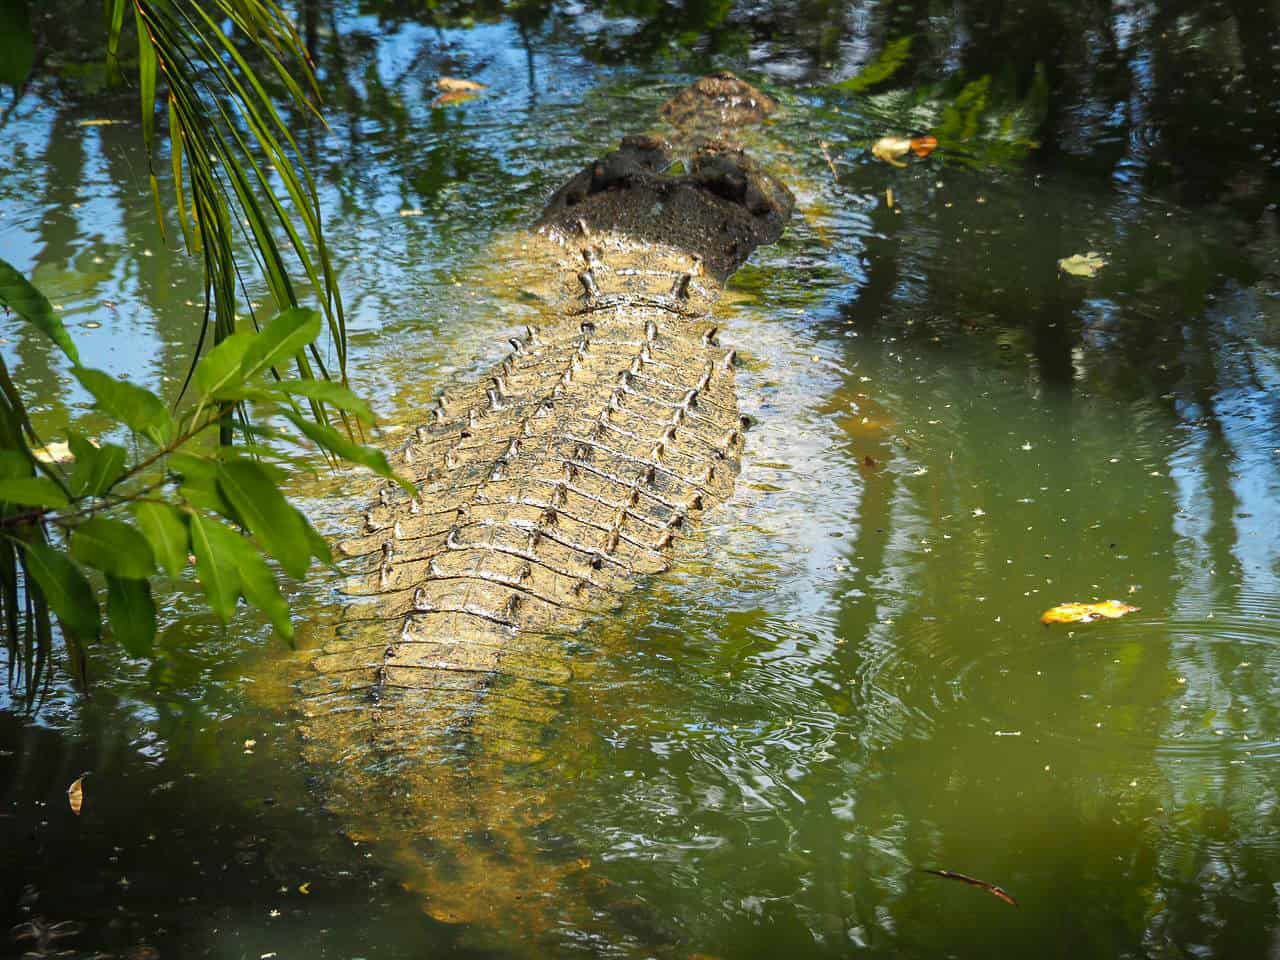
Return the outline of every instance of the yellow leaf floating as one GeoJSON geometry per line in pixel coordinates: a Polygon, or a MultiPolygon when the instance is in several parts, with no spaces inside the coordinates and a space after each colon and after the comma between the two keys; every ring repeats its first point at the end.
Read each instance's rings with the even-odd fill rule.
{"type": "Polygon", "coordinates": [[[487,89],[486,85],[471,80],[442,76],[437,79],[435,87],[445,93],[472,93],[487,89]]]}
{"type": "Polygon", "coordinates": [[[1058,263],[1059,270],[1070,275],[1087,278],[1095,277],[1102,268],[1107,265],[1107,260],[1100,254],[1095,251],[1090,251],[1084,255],[1078,254],[1060,259],[1058,263]]]}
{"type": "Polygon", "coordinates": [[[885,136],[876,141],[872,146],[871,151],[875,158],[900,168],[904,168],[908,165],[898,159],[908,153],[911,149],[911,142],[909,138],[894,136],[885,136]]]}
{"type": "Polygon", "coordinates": [[[1141,608],[1115,600],[1109,600],[1093,603],[1072,602],[1058,605],[1044,612],[1040,619],[1043,624],[1070,623],[1087,623],[1102,619],[1117,619],[1129,613],[1138,612],[1141,608]]]}
{"type": "Polygon", "coordinates": [[[70,809],[74,815],[79,816],[81,812],[83,803],[83,779],[89,774],[83,774],[69,785],[67,792],[70,809]]]}

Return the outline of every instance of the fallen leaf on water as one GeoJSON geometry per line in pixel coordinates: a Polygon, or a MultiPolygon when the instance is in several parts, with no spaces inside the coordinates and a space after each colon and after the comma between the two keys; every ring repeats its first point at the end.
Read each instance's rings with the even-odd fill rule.
{"type": "Polygon", "coordinates": [[[1043,624],[1068,623],[1086,623],[1101,619],[1116,619],[1130,613],[1142,609],[1116,600],[1108,600],[1094,603],[1073,602],[1058,605],[1044,612],[1040,619],[1043,624]]]}
{"type": "Polygon", "coordinates": [[[70,808],[74,815],[80,816],[83,804],[83,779],[90,774],[86,772],[72,782],[67,791],[68,800],[70,808]]]}
{"type": "Polygon", "coordinates": [[[938,140],[934,137],[929,135],[910,139],[910,150],[917,156],[922,158],[928,156],[938,145],[938,140]]]}
{"type": "Polygon", "coordinates": [[[934,136],[925,136],[913,138],[894,136],[885,136],[876,141],[872,146],[871,151],[873,156],[896,167],[903,168],[908,165],[899,159],[909,153],[913,153],[918,157],[927,157],[939,144],[934,136]]]}
{"type": "Polygon", "coordinates": [[[437,79],[435,87],[445,93],[472,93],[487,89],[486,85],[469,80],[444,76],[437,79]]]}
{"type": "Polygon", "coordinates": [[[905,168],[907,164],[898,159],[910,151],[912,142],[909,138],[893,136],[885,136],[876,141],[872,146],[871,151],[873,156],[896,167],[905,168]]]}
{"type": "Polygon", "coordinates": [[[1095,277],[1102,267],[1107,264],[1107,260],[1094,250],[1082,255],[1078,254],[1058,260],[1058,266],[1061,271],[1070,275],[1088,278],[1095,277]]]}
{"type": "Polygon", "coordinates": [[[88,119],[79,121],[78,126],[83,127],[112,126],[124,124],[126,121],[119,119],[88,119]]]}
{"type": "Polygon", "coordinates": [[[75,459],[70,451],[68,443],[63,441],[53,441],[46,445],[32,450],[32,455],[38,460],[45,463],[66,463],[75,459]]]}
{"type": "Polygon", "coordinates": [[[951,879],[986,890],[999,899],[1017,908],[1018,904],[1014,897],[1002,888],[991,883],[958,872],[947,870],[927,869],[922,872],[947,879],[951,879]]]}
{"type": "Polygon", "coordinates": [[[304,882],[298,886],[298,892],[303,895],[309,895],[310,891],[311,881],[306,881],[308,882],[304,882]]]}

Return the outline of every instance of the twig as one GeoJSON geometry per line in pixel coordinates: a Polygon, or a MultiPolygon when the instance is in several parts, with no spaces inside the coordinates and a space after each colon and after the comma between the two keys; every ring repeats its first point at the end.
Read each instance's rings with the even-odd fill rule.
{"type": "Polygon", "coordinates": [[[934,869],[926,869],[922,872],[947,879],[951,879],[986,890],[994,896],[1016,908],[1019,906],[1015,898],[1002,888],[991,883],[955,871],[934,869]]]}
{"type": "Polygon", "coordinates": [[[834,177],[839,178],[839,173],[829,152],[829,143],[825,141],[819,141],[819,146],[823,156],[834,177]]]}

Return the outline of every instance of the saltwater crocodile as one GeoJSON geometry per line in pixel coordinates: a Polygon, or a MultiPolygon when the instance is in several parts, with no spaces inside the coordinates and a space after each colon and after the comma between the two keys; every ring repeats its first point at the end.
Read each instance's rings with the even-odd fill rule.
{"type": "Polygon", "coordinates": [[[734,386],[734,352],[719,344],[712,309],[726,281],[758,245],[778,239],[793,208],[792,194],[724,138],[733,127],[765,119],[774,101],[726,72],[703,78],[663,106],[678,147],[652,136],[634,136],[573,177],[553,196],[524,245],[532,273],[540,272],[546,307],[542,322],[511,342],[509,354],[481,381],[445,392],[392,462],[420,491],[413,498],[388,485],[364,514],[359,534],[338,544],[340,552],[365,563],[348,590],[361,598],[344,612],[337,639],[324,645],[302,690],[309,758],[327,772],[329,803],[355,838],[396,836],[407,858],[442,864],[434,883],[419,880],[432,914],[444,920],[495,920],[505,900],[555,895],[531,881],[523,826],[542,817],[527,791],[505,783],[505,762],[535,757],[572,669],[561,639],[610,607],[645,576],[665,570],[676,541],[732,492],[744,439],[734,386]],[[677,150],[685,152],[686,173],[663,175],[677,150]],[[484,863],[468,878],[462,847],[484,863]]]}

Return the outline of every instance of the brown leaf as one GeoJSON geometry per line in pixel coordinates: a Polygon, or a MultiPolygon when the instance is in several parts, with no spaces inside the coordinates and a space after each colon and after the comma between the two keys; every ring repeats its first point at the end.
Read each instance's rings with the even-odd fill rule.
{"type": "Polygon", "coordinates": [[[1087,623],[1102,619],[1116,619],[1132,612],[1138,612],[1141,608],[1115,600],[1109,600],[1093,603],[1075,602],[1060,604],[1044,612],[1039,619],[1046,625],[1058,623],[1087,623]]]}
{"type": "Polygon", "coordinates": [[[444,93],[472,93],[487,89],[486,85],[468,80],[444,76],[437,79],[436,87],[444,93]]]}
{"type": "Polygon", "coordinates": [[[68,802],[73,815],[80,816],[83,804],[83,779],[89,775],[87,771],[70,784],[67,790],[68,802]]]}
{"type": "Polygon", "coordinates": [[[910,150],[917,156],[922,158],[927,156],[939,145],[936,137],[929,135],[910,139],[910,150]]]}
{"type": "Polygon", "coordinates": [[[991,883],[958,872],[947,870],[927,869],[922,872],[947,879],[951,879],[983,889],[999,899],[1016,908],[1019,906],[1015,898],[1002,888],[991,883]]]}

